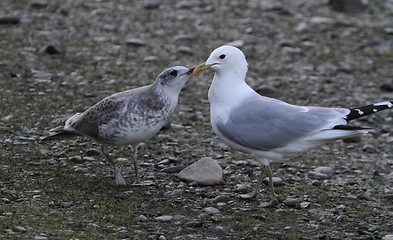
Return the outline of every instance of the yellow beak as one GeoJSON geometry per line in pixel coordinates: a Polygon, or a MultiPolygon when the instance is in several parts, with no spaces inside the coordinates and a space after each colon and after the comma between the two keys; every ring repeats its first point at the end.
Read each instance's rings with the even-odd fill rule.
{"type": "Polygon", "coordinates": [[[194,74],[192,75],[197,74],[202,71],[209,68],[213,65],[215,64],[206,64],[205,62],[203,63],[202,63],[198,65],[195,67],[194,68],[192,74],[194,74]]]}

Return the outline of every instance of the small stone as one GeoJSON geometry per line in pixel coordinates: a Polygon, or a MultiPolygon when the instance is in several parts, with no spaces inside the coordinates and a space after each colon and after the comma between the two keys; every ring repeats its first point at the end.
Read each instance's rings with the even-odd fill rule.
{"type": "Polygon", "coordinates": [[[193,41],[197,39],[197,35],[191,34],[181,34],[183,35],[178,35],[173,38],[173,39],[175,42],[182,41],[193,41]]]}
{"type": "Polygon", "coordinates": [[[160,7],[160,2],[156,0],[150,0],[145,2],[143,7],[148,10],[157,9],[160,7]]]}
{"type": "MultiPolygon", "coordinates": [[[[273,185],[276,186],[280,186],[284,185],[284,181],[279,177],[272,177],[273,185]]],[[[262,182],[266,184],[269,184],[269,178],[267,177],[263,179],[262,182]]]]}
{"type": "Polygon", "coordinates": [[[296,198],[288,197],[288,198],[283,201],[285,202],[283,202],[286,206],[294,208],[298,208],[300,207],[300,203],[301,203],[300,199],[296,198]]]}
{"type": "Polygon", "coordinates": [[[215,214],[220,213],[220,210],[216,208],[212,207],[208,207],[203,210],[208,213],[215,214]]]}
{"type": "Polygon", "coordinates": [[[16,226],[15,228],[14,226],[14,231],[17,232],[25,232],[28,230],[24,227],[20,226],[16,226]]]}
{"type": "Polygon", "coordinates": [[[52,45],[48,45],[48,46],[44,48],[44,52],[50,55],[54,55],[59,54],[61,53],[57,50],[57,48],[52,45]]]}
{"type": "Polygon", "coordinates": [[[2,197],[4,198],[0,198],[0,199],[2,202],[8,204],[6,203],[10,203],[10,200],[8,198],[2,197]]]}
{"type": "Polygon", "coordinates": [[[154,220],[161,222],[168,222],[173,220],[173,216],[169,215],[162,215],[164,216],[155,217],[154,220]]]}
{"type": "Polygon", "coordinates": [[[224,195],[220,195],[216,197],[216,199],[215,197],[213,201],[216,203],[221,203],[228,202],[232,199],[230,198],[232,197],[224,195]]]}
{"type": "Polygon", "coordinates": [[[314,171],[309,171],[308,174],[311,179],[322,180],[328,179],[329,177],[329,176],[323,173],[318,172],[314,171]]]}
{"type": "Polygon", "coordinates": [[[36,236],[35,235],[34,240],[47,240],[49,239],[45,236],[36,236]]]}
{"type": "Polygon", "coordinates": [[[363,140],[362,139],[360,135],[358,136],[356,136],[343,139],[342,141],[346,143],[359,143],[363,140]]]}
{"type": "MultiPolygon", "coordinates": [[[[83,159],[86,163],[86,161],[91,162],[95,161],[97,160],[93,157],[88,156],[84,156],[83,159]]],[[[119,158],[115,160],[122,161],[127,161],[128,163],[128,159],[124,158],[119,158]]]]}
{"type": "Polygon", "coordinates": [[[388,234],[390,235],[385,235],[385,236],[380,239],[382,240],[393,240],[393,234],[388,234]]]}
{"type": "Polygon", "coordinates": [[[166,240],[167,239],[164,235],[160,235],[158,238],[158,240],[166,240]]]}
{"type": "MultiPolygon", "coordinates": [[[[154,62],[158,61],[159,58],[156,56],[146,56],[143,61],[146,62],[154,62]]],[[[165,125],[161,128],[164,129],[164,127],[167,125],[165,125]]],[[[169,122],[169,127],[170,125],[170,120],[169,122]]]]}
{"type": "Polygon", "coordinates": [[[0,24],[19,24],[20,22],[20,18],[17,16],[2,16],[4,17],[0,17],[0,24]]]}
{"type": "Polygon", "coordinates": [[[182,180],[195,182],[202,185],[215,185],[219,184],[223,182],[223,177],[222,179],[223,172],[221,167],[216,160],[209,157],[204,157],[182,170],[177,176],[182,180]]]}
{"type": "Polygon", "coordinates": [[[161,129],[162,130],[167,130],[171,129],[172,125],[171,127],[171,120],[169,119],[167,119],[165,123],[161,129]]]}
{"type": "Polygon", "coordinates": [[[182,46],[178,47],[177,51],[180,53],[184,54],[193,55],[194,53],[193,49],[189,47],[185,46],[182,46]]]}
{"type": "Polygon", "coordinates": [[[389,80],[385,80],[383,84],[380,87],[381,90],[389,92],[393,92],[393,80],[391,79],[387,79],[389,80]]]}
{"type": "Polygon", "coordinates": [[[255,89],[255,91],[264,96],[269,97],[273,97],[277,95],[277,89],[273,87],[265,85],[261,85],[255,89]]]}
{"type": "Polygon", "coordinates": [[[138,221],[140,222],[144,222],[147,221],[147,217],[143,215],[141,215],[138,217],[138,221]]]}
{"type": "Polygon", "coordinates": [[[319,180],[315,179],[316,180],[312,180],[311,184],[314,186],[321,186],[322,184],[323,183],[319,180]]]}
{"type": "Polygon", "coordinates": [[[139,47],[144,46],[146,45],[146,41],[141,39],[135,38],[128,38],[130,39],[126,39],[126,44],[132,46],[139,47]]]}
{"type": "Polygon", "coordinates": [[[332,167],[324,166],[319,166],[321,167],[316,167],[313,171],[321,173],[328,175],[332,175],[336,172],[335,171],[332,167]]]}
{"type": "Polygon", "coordinates": [[[234,188],[234,192],[239,193],[245,193],[249,192],[252,188],[250,184],[244,183],[246,184],[237,184],[235,190],[234,188]]]}
{"type": "Polygon", "coordinates": [[[364,152],[369,153],[376,153],[377,151],[375,147],[369,144],[365,144],[362,149],[364,152]]]}
{"type": "Polygon", "coordinates": [[[180,172],[188,166],[180,165],[182,166],[176,166],[164,168],[161,171],[161,172],[169,174],[178,173],[180,172]]]}
{"type": "Polygon", "coordinates": [[[365,5],[364,1],[360,0],[330,0],[329,3],[330,7],[334,10],[342,12],[355,13],[363,11],[366,9],[366,5],[365,5]]]}
{"type": "Polygon", "coordinates": [[[183,189],[175,189],[177,190],[165,192],[164,195],[165,198],[177,198],[183,196],[185,192],[183,189]]]}
{"type": "Polygon", "coordinates": [[[74,162],[72,163],[79,164],[83,163],[86,161],[80,156],[71,156],[73,157],[69,157],[69,161],[74,162]]]}
{"type": "Polygon", "coordinates": [[[87,149],[85,153],[87,154],[85,155],[92,156],[100,156],[102,154],[100,150],[93,148],[89,149],[87,149]]]}
{"type": "Polygon", "coordinates": [[[46,0],[33,0],[32,2],[31,0],[30,6],[33,8],[39,9],[40,8],[46,8],[48,5],[48,1],[46,0]]]}
{"type": "Polygon", "coordinates": [[[223,226],[217,226],[216,225],[215,230],[218,235],[228,235],[230,232],[231,231],[227,228],[223,226]]]}
{"type": "Polygon", "coordinates": [[[226,45],[233,46],[239,48],[243,47],[245,44],[244,40],[235,40],[230,42],[229,42],[224,45],[226,45]]]}
{"type": "Polygon", "coordinates": [[[386,27],[388,28],[384,28],[384,31],[385,33],[393,35],[393,27],[386,27]]]}

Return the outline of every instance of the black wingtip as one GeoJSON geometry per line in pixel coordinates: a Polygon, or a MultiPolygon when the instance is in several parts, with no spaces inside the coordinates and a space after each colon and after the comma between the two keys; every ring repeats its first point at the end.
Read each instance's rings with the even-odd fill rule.
{"type": "Polygon", "coordinates": [[[381,102],[364,106],[356,108],[349,109],[350,111],[350,113],[346,116],[346,120],[349,121],[359,118],[384,110],[389,109],[393,109],[393,100],[389,100],[387,101],[381,102]]]}

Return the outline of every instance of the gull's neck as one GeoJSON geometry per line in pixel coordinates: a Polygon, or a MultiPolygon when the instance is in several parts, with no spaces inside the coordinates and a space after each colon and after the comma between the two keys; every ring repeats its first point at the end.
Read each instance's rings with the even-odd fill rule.
{"type": "Polygon", "coordinates": [[[212,106],[228,107],[232,107],[236,106],[241,103],[243,99],[255,94],[255,91],[244,81],[246,73],[239,71],[217,71],[214,76],[213,81],[210,87],[208,95],[209,101],[212,106]]]}

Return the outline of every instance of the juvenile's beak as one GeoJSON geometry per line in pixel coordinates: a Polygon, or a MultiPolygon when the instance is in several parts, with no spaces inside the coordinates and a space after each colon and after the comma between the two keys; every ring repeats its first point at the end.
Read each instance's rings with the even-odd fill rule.
{"type": "Polygon", "coordinates": [[[202,63],[193,68],[193,70],[192,74],[195,75],[193,74],[198,74],[199,72],[209,68],[215,64],[206,64],[206,62],[205,62],[203,63],[202,63]]]}

